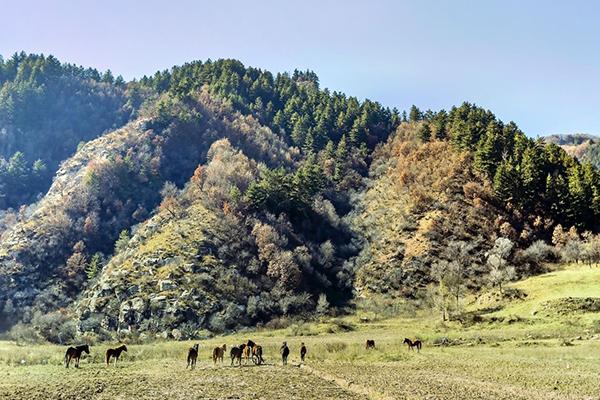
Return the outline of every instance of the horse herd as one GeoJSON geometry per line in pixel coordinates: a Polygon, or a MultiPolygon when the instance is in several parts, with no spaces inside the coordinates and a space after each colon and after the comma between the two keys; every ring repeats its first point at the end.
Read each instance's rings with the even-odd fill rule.
{"type": "MultiPolygon", "coordinates": [[[[242,366],[242,360],[246,366],[250,361],[256,365],[260,365],[264,363],[263,352],[262,346],[249,339],[247,342],[231,348],[229,353],[231,360],[231,366],[235,365],[242,366]]],[[[90,349],[88,344],[70,347],[65,351],[64,364],[67,369],[71,361],[74,361],[76,368],[79,368],[79,364],[82,353],[90,354],[90,349]]],[[[106,351],[105,358],[106,365],[109,366],[111,359],[114,359],[115,367],[122,352],[127,352],[127,346],[124,344],[116,348],[111,348],[106,351]]],[[[187,363],[186,368],[194,369],[196,365],[199,352],[199,344],[195,344],[188,350],[187,363]]],[[[212,358],[214,365],[218,362],[222,363],[227,349],[226,343],[213,349],[212,358]]],[[[405,337],[403,344],[407,344],[409,350],[416,349],[418,353],[422,347],[422,342],[418,340],[413,341],[405,337]]],[[[283,342],[280,351],[283,365],[287,365],[287,363],[290,352],[287,342],[283,342]]],[[[307,353],[307,348],[305,344],[301,342],[300,353],[300,359],[303,364],[307,353]]],[[[369,338],[365,345],[366,350],[375,349],[375,341],[369,338]]]]}

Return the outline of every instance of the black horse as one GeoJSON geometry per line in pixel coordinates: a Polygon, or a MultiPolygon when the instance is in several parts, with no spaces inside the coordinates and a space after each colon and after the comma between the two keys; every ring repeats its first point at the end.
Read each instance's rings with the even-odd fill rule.
{"type": "Polygon", "coordinates": [[[301,344],[300,352],[301,362],[303,363],[305,361],[305,357],[307,352],[307,349],[303,341],[301,344]]]}
{"type": "Polygon", "coordinates": [[[287,361],[290,351],[287,345],[287,342],[283,342],[282,346],[280,349],[280,350],[282,357],[282,361],[283,365],[287,365],[287,361]]]}
{"type": "Polygon", "coordinates": [[[86,343],[85,345],[81,345],[74,347],[69,347],[66,351],[64,361],[65,368],[68,368],[71,361],[73,358],[75,361],[75,367],[79,369],[79,364],[82,352],[89,354],[90,352],[89,347],[86,343]]]}
{"type": "Polygon", "coordinates": [[[416,348],[418,353],[419,352],[422,347],[422,342],[419,340],[415,340],[414,342],[407,338],[405,338],[403,342],[403,343],[408,345],[408,349],[412,351],[415,347],[416,348]]]}
{"type": "Polygon", "coordinates": [[[186,370],[189,366],[192,369],[194,369],[196,365],[199,349],[199,344],[194,344],[194,346],[189,349],[187,359],[187,363],[186,370]]]}
{"type": "Polygon", "coordinates": [[[241,362],[243,353],[246,346],[246,344],[243,344],[239,346],[240,347],[236,346],[232,347],[230,351],[231,363],[231,365],[234,365],[234,361],[236,360],[238,361],[238,365],[241,366],[241,362]]]}

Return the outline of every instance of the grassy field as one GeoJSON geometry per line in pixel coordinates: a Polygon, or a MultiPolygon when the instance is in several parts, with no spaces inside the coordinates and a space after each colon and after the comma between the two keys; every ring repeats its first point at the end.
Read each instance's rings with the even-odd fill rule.
{"type": "MultiPolygon", "coordinates": [[[[465,325],[457,322],[441,323],[428,313],[387,318],[363,312],[340,319],[292,326],[282,330],[249,332],[201,341],[200,357],[196,371],[185,370],[185,358],[190,342],[162,342],[129,346],[129,351],[117,368],[106,368],[102,363],[102,356],[108,345],[93,346],[91,355],[82,361],[80,370],[66,369],[61,365],[64,347],[49,345],[20,346],[7,342],[0,342],[0,398],[21,399],[127,399],[134,398],[159,399],[459,399],[600,399],[600,337],[598,312],[553,313],[546,302],[567,297],[600,297],[600,271],[577,265],[513,284],[524,294],[520,299],[496,301],[492,312],[485,312],[483,320],[465,325]],[[266,366],[230,367],[227,358],[223,365],[214,365],[209,358],[213,347],[225,343],[229,346],[243,342],[251,337],[265,348],[266,366]],[[408,351],[401,343],[405,336],[422,338],[426,344],[420,353],[408,351]],[[292,351],[289,365],[281,366],[277,350],[284,340],[288,342],[292,351]],[[305,342],[309,350],[307,361],[301,367],[298,352],[300,342],[305,342]],[[363,348],[366,338],[375,340],[378,348],[368,351],[363,348]],[[449,346],[436,346],[444,337],[449,346]]],[[[469,299],[468,310],[489,309],[490,297],[469,299]]]]}

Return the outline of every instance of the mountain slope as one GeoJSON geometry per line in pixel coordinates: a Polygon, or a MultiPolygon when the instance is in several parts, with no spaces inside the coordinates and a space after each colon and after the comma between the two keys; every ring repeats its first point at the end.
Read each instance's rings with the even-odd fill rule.
{"type": "Polygon", "coordinates": [[[558,146],[531,140],[513,123],[503,123],[488,110],[466,103],[447,111],[422,113],[416,106],[403,116],[378,104],[320,88],[315,73],[276,74],[243,65],[234,59],[191,63],[125,84],[135,119],[121,128],[80,145],[74,155],[63,162],[47,194],[39,202],[23,210],[0,237],[0,305],[2,329],[22,322],[47,339],[62,342],[86,333],[108,338],[118,334],[144,333],[192,337],[200,330],[225,331],[267,322],[284,316],[324,314],[331,306],[346,307],[355,295],[419,296],[452,266],[460,280],[459,290],[480,288],[489,278],[488,255],[504,245],[502,263],[515,266],[518,277],[538,272],[539,264],[522,255],[534,241],[553,239],[553,232],[573,227],[569,233],[600,230],[600,178],[596,169],[573,158],[558,146]]]}
{"type": "Polygon", "coordinates": [[[95,69],[86,69],[69,64],[61,64],[55,57],[20,53],[5,61],[0,58],[0,209],[19,206],[36,200],[37,194],[46,192],[61,161],[73,154],[79,143],[92,139],[107,131],[121,126],[126,123],[139,104],[127,89],[122,78],[115,79],[109,71],[102,75],[95,69]]]}

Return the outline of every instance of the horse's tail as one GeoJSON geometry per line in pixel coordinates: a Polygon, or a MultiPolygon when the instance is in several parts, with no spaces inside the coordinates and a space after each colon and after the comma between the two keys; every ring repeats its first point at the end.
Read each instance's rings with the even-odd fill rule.
{"type": "Polygon", "coordinates": [[[67,350],[64,357],[64,364],[65,368],[68,368],[68,360],[67,362],[68,356],[68,350],[67,350]]]}
{"type": "Polygon", "coordinates": [[[422,342],[420,341],[418,341],[417,346],[418,349],[420,350],[422,347],[422,342]]]}
{"type": "Polygon", "coordinates": [[[109,366],[111,353],[109,348],[109,350],[106,351],[106,358],[105,356],[106,361],[106,365],[109,366]]]}

